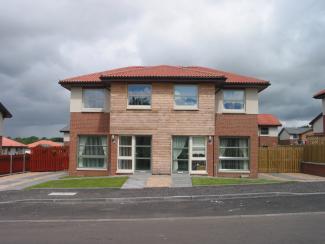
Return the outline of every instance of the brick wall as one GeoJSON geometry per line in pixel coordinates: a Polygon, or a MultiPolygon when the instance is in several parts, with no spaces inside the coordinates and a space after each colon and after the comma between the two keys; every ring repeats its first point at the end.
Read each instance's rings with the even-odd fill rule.
{"type": "MultiPolygon", "coordinates": [[[[70,149],[69,156],[69,175],[80,176],[108,175],[110,170],[93,170],[89,171],[85,170],[76,171],[77,165],[77,157],[78,147],[77,149],[78,141],[78,135],[108,135],[108,145],[111,146],[111,142],[109,134],[109,121],[110,121],[108,113],[97,113],[72,112],[70,115],[70,149]]],[[[113,168],[115,166],[110,166],[113,168]]]]}
{"type": "Polygon", "coordinates": [[[226,177],[240,177],[244,173],[236,173],[220,172],[218,171],[219,165],[219,143],[220,137],[234,136],[235,137],[248,137],[250,146],[250,173],[246,175],[248,175],[251,177],[257,177],[258,161],[258,134],[257,115],[235,114],[217,114],[215,127],[216,132],[215,143],[215,167],[217,176],[226,177]]]}
{"type": "Polygon", "coordinates": [[[214,125],[215,121],[215,84],[199,84],[199,110],[191,111],[178,111],[174,110],[174,87],[172,83],[152,83],[152,110],[137,110],[127,109],[127,83],[113,83],[111,86],[111,101],[110,124],[110,130],[111,134],[118,135],[124,134],[129,135],[152,135],[152,174],[170,174],[171,170],[171,149],[172,135],[185,135],[192,136],[196,135],[213,136],[215,131],[214,125]]]}
{"type": "Polygon", "coordinates": [[[259,136],[259,146],[269,146],[267,147],[277,146],[278,144],[278,137],[264,136],[259,136]]]}
{"type": "Polygon", "coordinates": [[[315,175],[325,177],[325,163],[318,163],[302,162],[301,165],[301,172],[307,174],[315,175]]]}

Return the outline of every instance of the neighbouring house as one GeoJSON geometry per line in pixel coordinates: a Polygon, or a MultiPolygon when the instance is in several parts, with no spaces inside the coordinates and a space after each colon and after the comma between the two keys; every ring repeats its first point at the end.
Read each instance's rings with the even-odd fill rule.
{"type": "Polygon", "coordinates": [[[307,137],[313,134],[312,128],[307,126],[303,127],[283,127],[279,134],[279,144],[284,145],[290,145],[305,144],[307,141],[307,137]]]}
{"type": "Polygon", "coordinates": [[[313,136],[324,135],[324,118],[323,113],[318,114],[309,124],[310,125],[311,125],[313,133],[313,136]]]}
{"type": "Polygon", "coordinates": [[[69,145],[70,139],[70,125],[68,125],[66,126],[59,131],[62,133],[63,133],[63,142],[65,146],[69,145]]]}
{"type": "Polygon", "coordinates": [[[322,113],[317,116],[312,122],[314,122],[313,124],[313,128],[315,127],[316,134],[317,133],[325,135],[325,89],[320,91],[313,96],[313,98],[317,99],[321,99],[322,103],[322,113]]]}
{"type": "Polygon", "coordinates": [[[3,131],[4,119],[9,118],[13,117],[12,116],[12,115],[4,105],[0,102],[0,156],[2,153],[2,141],[3,131]]]}
{"type": "Polygon", "coordinates": [[[62,146],[62,143],[52,142],[54,141],[48,140],[41,140],[37,141],[33,143],[27,145],[29,149],[29,153],[31,149],[37,147],[37,146],[48,147],[55,147],[62,146]]]}
{"type": "Polygon", "coordinates": [[[258,166],[258,94],[271,84],[267,81],[205,67],[191,66],[178,66],[160,65],[158,66],[135,66],[116,69],[69,78],[59,81],[59,84],[70,91],[70,147],[69,174],[86,176],[100,175],[132,174],[138,171],[147,171],[153,174],[165,174],[182,173],[200,175],[231,177],[256,177],[258,166]]]}
{"type": "Polygon", "coordinates": [[[257,118],[258,120],[258,124],[259,142],[259,146],[265,146],[269,147],[270,146],[274,146],[278,145],[278,130],[281,125],[282,125],[278,118],[271,114],[258,114],[257,118]]]}
{"type": "Polygon", "coordinates": [[[2,137],[2,154],[4,155],[8,155],[25,154],[28,150],[28,149],[27,145],[24,144],[11,139],[6,137],[2,137]]]}

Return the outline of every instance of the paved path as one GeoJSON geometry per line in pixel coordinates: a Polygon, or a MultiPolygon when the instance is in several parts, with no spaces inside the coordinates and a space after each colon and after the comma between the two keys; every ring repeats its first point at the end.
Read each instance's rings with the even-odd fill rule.
{"type": "Polygon", "coordinates": [[[285,181],[289,181],[308,182],[321,181],[325,181],[325,177],[323,177],[312,175],[300,173],[259,173],[259,178],[274,180],[285,181]]]}
{"type": "Polygon", "coordinates": [[[36,184],[37,184],[51,180],[54,180],[66,175],[66,172],[26,172],[28,173],[17,174],[6,176],[0,177],[0,191],[13,190],[20,190],[36,184]]]}
{"type": "Polygon", "coordinates": [[[145,172],[146,173],[141,172],[137,172],[130,176],[129,177],[129,178],[126,182],[122,187],[122,189],[140,189],[144,188],[165,187],[191,187],[192,185],[191,176],[188,174],[183,174],[161,175],[151,175],[151,173],[145,172]]]}
{"type": "Polygon", "coordinates": [[[132,175],[130,175],[128,179],[121,188],[124,189],[139,189],[144,188],[148,179],[151,175],[151,173],[143,172],[137,172],[132,175]]]}
{"type": "Polygon", "coordinates": [[[172,187],[191,187],[192,185],[191,176],[188,174],[172,174],[172,187]]]}

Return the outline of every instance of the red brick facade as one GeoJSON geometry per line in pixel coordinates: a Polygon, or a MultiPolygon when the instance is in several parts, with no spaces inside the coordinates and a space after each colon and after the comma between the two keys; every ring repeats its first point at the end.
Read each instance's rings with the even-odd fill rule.
{"type": "MultiPolygon", "coordinates": [[[[257,123],[257,119],[256,115],[234,114],[216,114],[215,120],[216,124],[216,133],[215,137],[210,136],[207,145],[207,172],[209,176],[234,177],[239,177],[243,175],[247,175],[251,177],[257,177],[257,152],[258,146],[257,123]],[[219,172],[218,161],[219,143],[220,137],[228,137],[226,136],[245,137],[249,138],[250,156],[250,173],[237,173],[219,172]]],[[[114,135],[114,139],[109,133],[110,119],[110,113],[79,113],[75,112],[71,113],[70,136],[70,153],[69,174],[78,176],[111,175],[115,175],[117,168],[117,139],[118,135],[114,135]],[[108,170],[77,170],[78,138],[79,135],[107,135],[107,137],[109,148],[108,170]]]]}
{"type": "Polygon", "coordinates": [[[322,164],[306,162],[302,162],[301,165],[301,172],[303,173],[325,177],[325,165],[323,162],[322,164]]]}
{"type": "Polygon", "coordinates": [[[97,175],[100,176],[105,175],[109,175],[110,166],[108,170],[77,170],[78,140],[78,135],[106,135],[108,140],[108,145],[111,149],[111,142],[109,134],[109,130],[110,118],[108,113],[88,113],[84,112],[80,113],[76,112],[72,112],[70,115],[70,141],[69,172],[70,175],[79,176],[93,176],[97,175]]]}
{"type": "Polygon", "coordinates": [[[241,177],[242,175],[246,175],[250,177],[257,177],[258,161],[258,132],[257,115],[237,114],[216,114],[216,124],[215,131],[216,129],[215,146],[215,175],[223,177],[241,177]],[[250,160],[250,173],[236,173],[220,172],[218,162],[219,164],[219,143],[220,137],[245,137],[249,138],[249,142],[250,154],[249,156],[250,160]]]}
{"type": "Polygon", "coordinates": [[[264,146],[271,147],[273,146],[277,146],[278,144],[278,137],[264,136],[259,136],[259,146],[263,147],[264,146]]]}

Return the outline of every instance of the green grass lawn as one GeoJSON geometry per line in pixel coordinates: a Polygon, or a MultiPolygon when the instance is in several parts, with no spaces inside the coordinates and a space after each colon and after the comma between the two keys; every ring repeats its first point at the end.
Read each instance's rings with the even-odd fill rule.
{"type": "Polygon", "coordinates": [[[126,177],[116,177],[94,178],[87,178],[69,179],[53,180],[29,187],[29,189],[42,188],[102,188],[109,187],[120,188],[125,182],[128,178],[128,177],[124,176],[126,177]]]}
{"type": "Polygon", "coordinates": [[[221,178],[203,177],[192,177],[192,185],[195,186],[201,186],[220,185],[225,185],[254,184],[262,184],[279,183],[279,181],[262,179],[258,179],[238,178],[221,178]]]}

